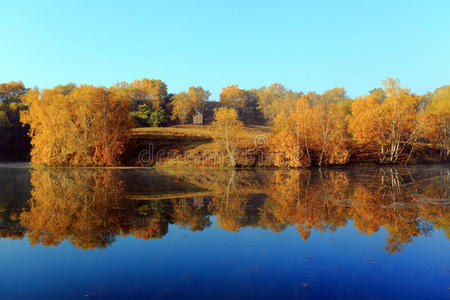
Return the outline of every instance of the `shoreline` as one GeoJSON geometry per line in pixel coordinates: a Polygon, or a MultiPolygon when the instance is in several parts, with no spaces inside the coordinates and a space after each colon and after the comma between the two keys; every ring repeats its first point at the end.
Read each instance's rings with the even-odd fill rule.
{"type": "Polygon", "coordinates": [[[94,170],[98,169],[111,170],[125,170],[129,169],[158,170],[170,169],[197,170],[231,171],[271,170],[269,171],[283,170],[311,170],[344,169],[354,167],[380,167],[378,168],[414,167],[436,165],[450,165],[450,161],[434,162],[425,162],[409,164],[384,164],[362,163],[353,163],[342,165],[328,165],[320,167],[318,166],[311,166],[306,168],[298,167],[297,168],[291,167],[277,167],[273,166],[269,167],[264,166],[242,167],[237,167],[233,168],[230,166],[189,166],[191,165],[179,166],[156,165],[148,166],[36,166],[29,162],[17,161],[13,162],[7,161],[0,161],[0,168],[27,169],[43,170],[48,169],[79,169],[94,170]]]}

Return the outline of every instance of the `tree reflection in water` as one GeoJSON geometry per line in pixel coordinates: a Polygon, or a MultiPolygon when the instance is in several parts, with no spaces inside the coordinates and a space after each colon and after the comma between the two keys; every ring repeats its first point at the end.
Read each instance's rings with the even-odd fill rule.
{"type": "Polygon", "coordinates": [[[401,252],[403,244],[412,242],[415,237],[429,234],[434,228],[443,230],[450,239],[449,185],[450,181],[449,169],[445,166],[401,168],[367,168],[363,167],[323,170],[229,171],[200,171],[192,172],[175,170],[153,171],[152,180],[161,180],[149,186],[144,184],[139,188],[140,198],[135,196],[136,186],[150,171],[101,169],[40,169],[31,171],[31,198],[20,214],[2,215],[4,227],[11,223],[15,229],[2,228],[2,236],[17,238],[26,234],[32,245],[56,246],[66,239],[76,247],[83,249],[105,248],[113,243],[116,237],[132,236],[142,239],[162,238],[168,233],[170,224],[185,227],[192,231],[202,231],[216,222],[217,226],[228,231],[238,232],[242,227],[256,227],[278,232],[295,225],[302,239],[307,240],[314,231],[334,231],[352,222],[361,234],[369,235],[379,231],[382,227],[387,230],[386,251],[390,253],[401,252]],[[158,190],[158,186],[172,186],[176,193],[158,190]],[[20,226],[15,222],[6,223],[5,218],[20,218],[20,226]]]}

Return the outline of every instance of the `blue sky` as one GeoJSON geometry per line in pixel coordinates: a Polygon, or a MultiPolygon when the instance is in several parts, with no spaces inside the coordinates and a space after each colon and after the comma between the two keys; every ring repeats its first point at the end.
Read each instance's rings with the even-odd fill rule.
{"type": "Polygon", "coordinates": [[[383,79],[389,76],[399,78],[403,84],[417,93],[422,93],[450,83],[450,1],[215,1],[99,1],[15,1],[1,2],[0,33],[0,82],[22,80],[27,86],[45,88],[69,82],[110,86],[118,81],[131,81],[145,77],[162,79],[168,86],[169,92],[179,92],[193,85],[200,85],[210,90],[213,99],[217,99],[222,87],[236,83],[243,88],[251,88],[278,82],[293,90],[322,92],[333,87],[345,87],[351,97],[367,93],[373,87],[380,87],[383,79]]]}

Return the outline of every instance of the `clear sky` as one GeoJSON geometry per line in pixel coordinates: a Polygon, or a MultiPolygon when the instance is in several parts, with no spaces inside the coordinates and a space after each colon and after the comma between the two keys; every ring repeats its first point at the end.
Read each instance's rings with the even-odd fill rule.
{"type": "Polygon", "coordinates": [[[422,93],[450,83],[450,0],[436,1],[363,1],[185,1],[21,1],[16,0],[0,2],[0,82],[22,80],[27,86],[45,88],[69,82],[110,86],[118,81],[131,81],[145,77],[162,79],[168,86],[169,92],[179,92],[193,85],[200,85],[210,90],[213,99],[217,99],[222,87],[236,83],[242,88],[251,88],[278,82],[295,91],[322,91],[335,87],[345,87],[351,97],[366,93],[374,87],[380,87],[383,79],[389,76],[399,78],[403,84],[417,93],[422,93]]]}

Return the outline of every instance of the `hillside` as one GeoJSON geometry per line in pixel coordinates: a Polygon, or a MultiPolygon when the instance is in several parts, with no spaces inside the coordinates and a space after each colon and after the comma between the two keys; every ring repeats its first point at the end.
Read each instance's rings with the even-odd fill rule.
{"type": "MultiPolygon", "coordinates": [[[[189,162],[189,154],[202,154],[214,152],[213,141],[211,133],[211,129],[209,125],[180,125],[170,127],[149,127],[132,129],[130,139],[127,145],[123,158],[124,165],[132,166],[153,165],[166,165],[170,164],[183,165],[210,165],[207,163],[197,163],[189,162]]],[[[271,128],[267,126],[246,126],[241,134],[241,147],[247,149],[255,148],[255,143],[260,147],[265,145],[270,134],[271,128]]]]}

